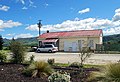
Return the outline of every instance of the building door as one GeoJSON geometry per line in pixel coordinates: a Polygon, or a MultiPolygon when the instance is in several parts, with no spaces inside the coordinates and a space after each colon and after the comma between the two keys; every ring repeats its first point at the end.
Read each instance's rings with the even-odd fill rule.
{"type": "Polygon", "coordinates": [[[72,43],[70,42],[65,41],[64,44],[64,51],[72,51],[72,43]]]}
{"type": "Polygon", "coordinates": [[[77,51],[77,42],[72,42],[72,51],[77,51]]]}
{"type": "Polygon", "coordinates": [[[68,44],[68,42],[64,42],[64,51],[68,51],[69,42],[68,44]]]}

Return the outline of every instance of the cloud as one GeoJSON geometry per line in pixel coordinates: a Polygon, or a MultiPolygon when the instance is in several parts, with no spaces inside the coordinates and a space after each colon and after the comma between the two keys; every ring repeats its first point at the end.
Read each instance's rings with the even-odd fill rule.
{"type": "Polygon", "coordinates": [[[35,25],[31,25],[25,28],[25,29],[33,31],[37,31],[38,29],[38,28],[37,24],[33,24],[35,25]]]}
{"type": "Polygon", "coordinates": [[[8,6],[4,6],[6,5],[1,6],[3,5],[0,5],[0,10],[5,11],[7,11],[11,8],[8,6]]]}
{"type": "Polygon", "coordinates": [[[119,8],[115,10],[115,14],[112,19],[113,21],[117,21],[120,20],[120,8],[119,8]]]}
{"type": "Polygon", "coordinates": [[[18,3],[18,1],[21,2],[24,6],[25,2],[24,0],[17,0],[18,3]]]}
{"type": "Polygon", "coordinates": [[[28,7],[32,7],[36,8],[36,6],[35,6],[33,1],[31,0],[18,0],[16,1],[22,3],[22,5],[27,6],[22,8],[23,9],[28,9],[28,7]]]}
{"type": "Polygon", "coordinates": [[[29,9],[26,7],[21,8],[24,10],[25,10],[29,9]]]}
{"type": "Polygon", "coordinates": [[[29,0],[29,6],[32,7],[36,8],[38,6],[35,6],[33,1],[31,0],[29,0]]]}
{"type": "MultiPolygon", "coordinates": [[[[45,31],[49,30],[51,32],[60,31],[64,31],[79,30],[89,30],[98,29],[102,29],[105,31],[103,31],[105,35],[113,34],[117,34],[120,33],[120,32],[117,31],[120,31],[120,21],[115,22],[111,22],[113,21],[107,19],[103,19],[89,18],[80,20],[79,18],[75,18],[75,20],[67,20],[61,23],[62,24],[48,25],[44,25],[41,27],[41,31],[45,32],[45,31]]],[[[38,27],[37,24],[33,24],[35,25],[31,25],[25,28],[28,30],[35,31],[38,31],[38,27]]]]}
{"type": "Polygon", "coordinates": [[[0,29],[0,31],[5,31],[2,29],[0,29]]]}
{"type": "Polygon", "coordinates": [[[44,4],[45,8],[46,8],[50,5],[47,3],[44,4]]]}
{"type": "Polygon", "coordinates": [[[108,35],[115,34],[120,34],[120,26],[118,27],[112,28],[106,29],[108,30],[103,30],[104,35],[108,35]]]}
{"type": "Polygon", "coordinates": [[[15,38],[29,38],[34,36],[29,33],[26,34],[20,34],[15,36],[15,38]]]}
{"type": "Polygon", "coordinates": [[[87,9],[79,10],[81,11],[77,12],[81,14],[89,12],[91,10],[89,8],[85,8],[87,9]]]}
{"type": "Polygon", "coordinates": [[[2,29],[6,28],[10,28],[15,27],[22,25],[23,24],[19,22],[15,22],[11,20],[6,21],[0,20],[0,29],[4,30],[2,29]]]}
{"type": "MultiPolygon", "coordinates": [[[[50,25],[44,25],[41,27],[41,31],[44,32],[46,32],[48,29],[50,32],[61,31],[65,31],[80,30],[88,30],[99,29],[103,29],[103,34],[105,35],[120,34],[120,20],[113,21],[114,15],[112,19],[113,20],[106,19],[96,18],[92,18],[80,19],[76,17],[74,20],[67,20],[62,22],[62,23],[50,25]]],[[[37,24],[32,24],[34,25],[28,25],[30,26],[26,27],[27,30],[36,31],[38,31],[38,27],[37,24]]],[[[115,13],[119,13],[120,11],[118,10],[116,10],[115,13]]]]}
{"type": "Polygon", "coordinates": [[[13,38],[15,35],[15,33],[12,34],[8,33],[10,34],[6,34],[5,37],[9,39],[13,38]]]}

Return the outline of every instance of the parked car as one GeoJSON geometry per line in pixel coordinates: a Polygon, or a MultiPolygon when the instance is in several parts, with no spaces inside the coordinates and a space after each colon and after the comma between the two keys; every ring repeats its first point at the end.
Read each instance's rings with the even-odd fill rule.
{"type": "Polygon", "coordinates": [[[38,47],[36,46],[31,46],[31,49],[29,51],[31,52],[35,52],[36,51],[38,47]]]}
{"type": "Polygon", "coordinates": [[[56,47],[52,44],[46,44],[42,46],[38,48],[37,47],[37,52],[54,52],[58,51],[58,47],[56,47]]]}

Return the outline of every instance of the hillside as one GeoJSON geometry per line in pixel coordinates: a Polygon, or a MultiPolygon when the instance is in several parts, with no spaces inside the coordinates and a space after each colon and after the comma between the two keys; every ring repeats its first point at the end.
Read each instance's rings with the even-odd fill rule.
{"type": "Polygon", "coordinates": [[[107,42],[116,43],[120,43],[120,34],[116,34],[118,35],[114,35],[104,36],[103,38],[103,42],[107,42]]]}
{"type": "MultiPolygon", "coordinates": [[[[28,46],[37,46],[38,44],[38,42],[37,37],[33,37],[31,38],[19,38],[15,40],[21,42],[25,45],[28,46]]],[[[7,39],[4,39],[4,46],[8,46],[11,40],[7,39]]]]}

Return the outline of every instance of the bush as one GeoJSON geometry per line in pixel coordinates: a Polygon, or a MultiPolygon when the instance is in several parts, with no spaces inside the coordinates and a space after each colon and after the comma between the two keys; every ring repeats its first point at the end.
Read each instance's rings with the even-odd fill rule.
{"type": "Polygon", "coordinates": [[[92,77],[92,81],[94,79],[95,80],[105,82],[120,82],[120,63],[113,63],[115,64],[110,64],[105,67],[105,69],[100,72],[93,73],[92,76],[89,77],[92,77]]]}
{"type": "Polygon", "coordinates": [[[74,62],[68,66],[71,67],[80,68],[81,66],[82,65],[78,62],[74,62]]]}
{"type": "Polygon", "coordinates": [[[0,51],[0,63],[4,63],[7,59],[7,53],[5,51],[1,50],[0,51]]]}
{"type": "Polygon", "coordinates": [[[106,67],[106,69],[105,76],[107,80],[115,82],[120,82],[120,63],[113,63],[115,64],[111,64],[106,67]]]}
{"type": "Polygon", "coordinates": [[[11,58],[13,58],[13,62],[16,63],[23,63],[25,55],[25,49],[21,43],[16,41],[12,41],[10,44],[10,48],[12,53],[13,53],[13,57],[11,58]]]}
{"type": "Polygon", "coordinates": [[[65,72],[66,73],[55,72],[48,77],[49,82],[70,82],[70,75],[65,72]]]}
{"type": "Polygon", "coordinates": [[[53,65],[55,63],[55,59],[54,58],[52,59],[48,59],[47,62],[51,65],[53,65]]]}
{"type": "Polygon", "coordinates": [[[49,64],[43,61],[38,61],[40,62],[35,62],[30,65],[27,69],[25,69],[23,73],[28,76],[37,77],[45,77],[53,73],[53,69],[51,68],[49,64]]]}

